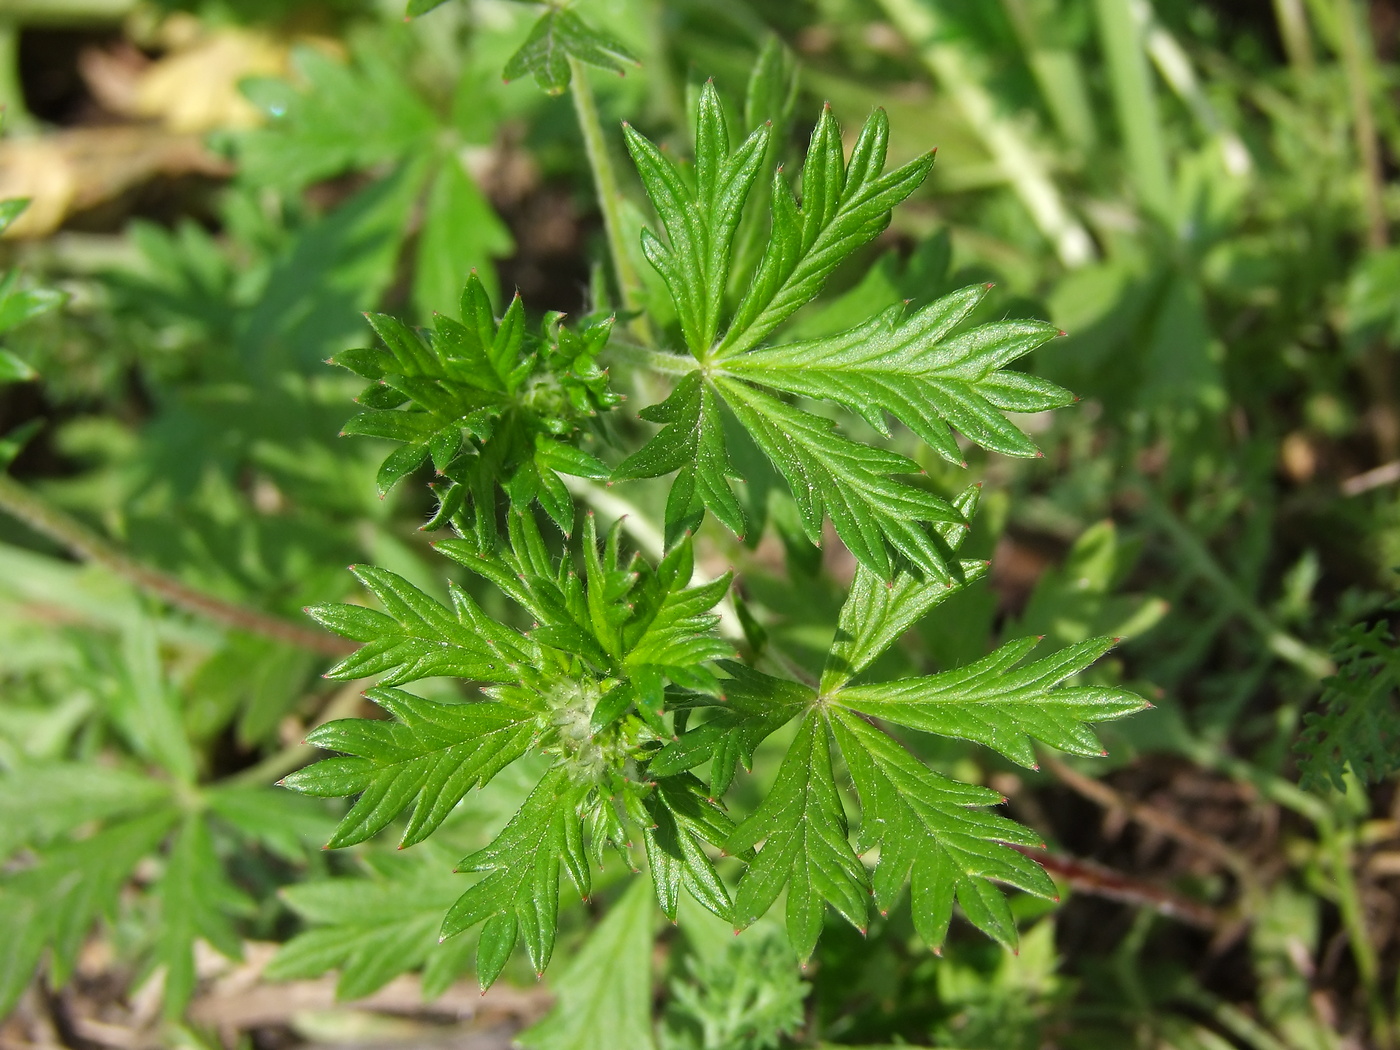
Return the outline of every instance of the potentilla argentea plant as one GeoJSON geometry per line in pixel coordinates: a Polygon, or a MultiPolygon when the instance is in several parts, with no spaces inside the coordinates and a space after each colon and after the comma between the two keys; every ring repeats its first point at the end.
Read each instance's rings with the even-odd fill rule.
{"type": "MultiPolygon", "coordinates": [[[[460,862],[464,892],[443,918],[444,938],[481,925],[476,968],[483,988],[493,983],[520,940],[537,972],[547,967],[555,939],[561,872],[587,897],[591,868],[612,848],[646,869],[661,909],[674,920],[682,891],[742,930],[784,898],[792,946],[805,958],[816,946],[827,904],[859,929],[911,887],[914,923],[930,947],[943,943],[954,907],[1002,944],[1015,945],[1016,928],[999,883],[1050,898],[1056,891],[1041,867],[1013,847],[1039,844],[1036,834],[993,811],[1001,795],[933,772],[900,741],[905,730],[973,741],[1031,768],[1034,740],[1079,756],[1102,753],[1091,725],[1144,707],[1129,691],[1071,683],[1113,644],[1096,638],[1032,661],[1037,639],[1014,640],[967,667],[893,682],[861,676],[920,617],[985,575],[985,563],[958,559],[980,490],[947,501],[928,489],[912,459],[855,439],[797,399],[825,401],[856,413],[883,434],[895,419],[947,460],[962,461],[953,433],[1004,455],[1038,456],[1035,446],[1003,413],[1055,409],[1073,400],[1065,390],[1007,366],[1055,336],[1054,327],[1023,319],[970,327],[963,323],[987,289],[974,285],[916,310],[897,306],[831,338],[784,341],[783,323],[818,294],[835,267],[878,234],[932,168],[932,153],[886,172],[887,117],[877,110],[846,155],[834,113],[821,111],[797,180],[772,165],[772,125],[756,118],[737,144],[713,84],[700,91],[693,163],[678,163],[630,126],[624,137],[658,221],[641,243],[674,302],[675,324],[652,317],[646,327],[674,335],[676,348],[621,346],[609,316],[570,327],[554,314],[533,334],[518,296],[498,319],[481,283],[468,281],[459,321],[439,316],[428,331],[373,316],[381,345],[336,360],[370,382],[346,431],[400,441],[379,474],[385,490],[431,460],[439,506],[429,526],[453,531],[436,548],[518,605],[532,626],[523,632],[494,619],[460,587],[448,608],[395,574],[372,566],[353,570],[376,601],[310,609],[323,625],[362,644],[329,675],[380,680],[367,694],[391,717],[329,722],[309,739],[335,755],[288,776],[286,786],[314,795],[355,797],[330,846],[363,842],[405,815],[403,846],[427,839],[469,792],[532,751],[552,763],[497,839],[460,862]],[[707,513],[738,536],[748,531],[727,446],[737,424],[787,484],[808,539],[818,543],[825,519],[859,562],[826,664],[815,684],[760,671],[716,630],[731,575],[697,584],[693,532],[707,513]],[[562,475],[619,481],[673,475],[665,512],[666,554],[654,563],[628,550],[621,520],[602,531],[591,512],[580,517],[562,475]],[[661,429],[613,468],[579,444],[618,403],[602,367],[620,349],[674,379],[670,395],[640,413],[661,429]],[[758,744],[790,723],[797,725],[772,787],[753,812],[732,813],[725,801],[739,766],[748,767],[758,744]],[[430,676],[456,676],[473,686],[469,703],[430,701],[400,688],[430,676]],[[716,866],[725,855],[744,865],[733,885],[716,866]],[[847,827],[847,797],[861,814],[854,842],[847,827]]],[[[749,98],[763,95],[773,62],[761,61],[749,98]]]]}

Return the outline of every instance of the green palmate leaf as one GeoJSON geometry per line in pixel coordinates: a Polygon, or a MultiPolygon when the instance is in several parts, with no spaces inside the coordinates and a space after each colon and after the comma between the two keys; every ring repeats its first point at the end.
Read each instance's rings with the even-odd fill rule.
{"type": "Polygon", "coordinates": [[[336,992],[339,999],[356,999],[371,994],[399,975],[422,965],[424,997],[433,998],[443,993],[458,976],[470,967],[474,941],[467,936],[440,943],[439,930],[443,914],[460,893],[459,879],[450,873],[451,857],[429,846],[426,852],[400,854],[365,877],[340,877],[289,885],[280,893],[292,910],[310,927],[285,942],[264,973],[271,981],[317,977],[336,968],[340,971],[336,992]]]}
{"type": "Polygon", "coordinates": [[[707,508],[723,525],[742,538],[747,530],[745,515],[729,486],[729,479],[739,479],[726,448],[719,400],[712,385],[704,381],[698,371],[684,376],[666,401],[641,411],[642,418],[664,425],[659,434],[620,465],[612,474],[618,480],[653,477],[679,470],[671,488],[665,513],[666,543],[673,543],[685,532],[697,529],[707,508]]]}
{"type": "Polygon", "coordinates": [[[931,576],[947,582],[956,570],[947,557],[947,546],[930,526],[936,523],[961,523],[961,517],[947,501],[898,477],[922,472],[915,462],[888,450],[855,443],[838,435],[833,421],[803,411],[745,383],[721,377],[715,384],[760,449],[768,456],[788,484],[798,508],[804,532],[814,544],[820,542],[823,517],[829,517],[838,535],[859,561],[886,579],[892,578],[895,566],[889,547],[931,576]]]}
{"type": "Polygon", "coordinates": [[[764,914],[786,885],[786,923],[792,946],[804,960],[813,952],[823,923],[824,904],[828,903],[861,931],[867,926],[869,888],[865,869],[849,843],[845,814],[832,771],[828,727],[819,709],[807,713],[779,770],[776,782],[755,813],[737,827],[726,844],[729,852],[739,852],[765,842],[738,885],[735,903],[737,926],[748,926],[764,914]]]}
{"type": "Polygon", "coordinates": [[[949,503],[903,476],[922,473],[913,460],[841,437],[834,422],[794,406],[775,394],[825,399],[852,408],[885,433],[887,415],[906,424],[947,459],[962,461],[951,427],[987,448],[1016,455],[1037,455],[1034,444],[1002,414],[1006,411],[1036,411],[1069,403],[1073,397],[1050,383],[1000,369],[1050,339],[1057,330],[1037,322],[1006,322],[955,332],[986,292],[981,286],[955,293],[908,316],[898,307],[839,336],[784,345],[761,345],[792,313],[816,295],[832,268],[885,227],[892,206],[905,198],[928,173],[932,155],[883,174],[889,127],[883,113],[872,115],[847,160],[829,108],[815,128],[801,178],[801,203],[780,176],[774,184],[769,245],[731,316],[726,316],[725,289],[731,284],[733,238],[767,141],[762,128],[732,152],[722,112],[712,85],[701,94],[693,177],[629,128],[628,144],[667,238],[645,235],[648,255],[672,293],[685,343],[706,368],[682,377],[668,401],[642,412],[663,429],[613,473],[618,480],[677,473],[666,510],[666,533],[671,539],[697,526],[706,509],[738,535],[745,529],[744,515],[728,483],[736,476],[726,445],[723,416],[728,411],[776,468],[795,497],[806,536],[818,543],[825,517],[862,564],[888,581],[902,559],[926,576],[946,583],[962,573],[949,558],[943,526],[963,521],[949,503]]]}
{"type": "Polygon", "coordinates": [[[436,829],[467,792],[488,782],[499,771],[526,753],[538,731],[534,713],[497,702],[446,704],[427,700],[397,689],[379,688],[365,694],[395,718],[393,722],[349,718],[324,724],[308,735],[306,742],[344,756],[324,760],[287,776],[282,782],[288,788],[323,797],[360,796],[327,844],[331,849],[356,844],[378,833],[405,809],[413,810],[400,842],[402,848],[420,842],[436,829]]]}
{"type": "Polygon", "coordinates": [[[523,937],[529,959],[537,973],[543,973],[552,953],[557,930],[561,860],[581,895],[588,896],[591,878],[584,850],[579,808],[588,787],[571,782],[567,770],[557,766],[544,777],[494,842],[459,862],[458,871],[483,873],[483,877],[457,899],[442,922],[441,935],[445,940],[483,922],[477,956],[478,978],[484,990],[494,982],[518,940],[523,937]]]}
{"type": "Polygon", "coordinates": [[[1056,897],[1055,886],[1037,863],[1001,843],[1041,846],[1038,836],[1020,824],[979,808],[1005,801],[996,791],[956,782],[929,770],[897,742],[853,713],[833,708],[829,721],[860,797],[862,818],[857,844],[862,853],[878,845],[880,853],[873,880],[875,904],[884,914],[895,904],[906,881],[912,884],[914,926],[927,943],[936,949],[944,940],[955,896],[968,920],[1008,947],[1016,946],[1016,928],[1006,901],[990,880],[1004,882],[1044,897],[1056,897]]]}
{"type": "Polygon", "coordinates": [[[733,832],[733,823],[724,811],[709,798],[699,780],[685,773],[658,779],[654,793],[646,799],[646,808],[653,825],[643,827],[645,848],[658,901],[668,918],[676,922],[681,888],[685,889],[701,904],[722,919],[732,919],[729,893],[704,848],[705,843],[720,849],[733,832]]]}
{"type": "Polygon", "coordinates": [[[433,110],[389,57],[368,46],[355,47],[352,64],[340,61],[321,50],[308,46],[295,49],[291,61],[303,91],[284,81],[252,77],[241,86],[245,94],[270,117],[266,125],[239,137],[239,173],[256,184],[296,189],[320,179],[400,159],[427,145],[440,126],[433,110]]]}
{"type": "Polygon", "coordinates": [[[40,854],[34,865],[0,879],[0,942],[7,946],[0,954],[0,1016],[7,1014],[32,979],[46,951],[50,952],[49,965],[50,982],[60,987],[73,971],[79,951],[98,918],[114,915],[121,890],[140,861],[156,849],[178,818],[173,809],[117,822],[84,839],[57,846],[40,854]]]}
{"type": "Polygon", "coordinates": [[[535,1050],[655,1050],[651,1021],[651,953],[655,917],[644,885],[635,882],[607,913],[558,979],[551,982],[558,1003],[547,1017],[518,1036],[519,1045],[535,1050]]]}
{"type": "Polygon", "coordinates": [[[383,612],[349,604],[329,604],[309,607],[306,612],[331,631],[364,644],[325,674],[329,678],[350,679],[382,674],[381,685],[395,685],[437,675],[450,675],[475,681],[508,682],[519,679],[520,663],[533,661],[532,647],[516,633],[494,622],[462,589],[452,588],[454,608],[450,610],[397,575],[373,566],[356,566],[351,569],[387,611],[383,612]]]}
{"type": "Polygon", "coordinates": [[[529,641],[575,657],[603,678],[593,684],[601,701],[592,711],[593,729],[601,729],[633,707],[660,733],[670,735],[659,720],[667,681],[700,693],[717,695],[721,685],[708,664],[733,655],[733,647],[712,633],[719,618],[709,611],[728,591],[730,573],[701,586],[687,587],[695,569],[690,541],[677,544],[654,569],[635,556],[622,558],[620,520],[600,546],[593,515],[586,515],[583,545],[586,576],[577,576],[571,561],[550,556],[531,516],[513,511],[510,517],[512,549],[508,556],[482,556],[470,540],[440,542],[437,548],[497,585],[537,621],[529,641]]]}
{"type": "Polygon", "coordinates": [[[717,798],[727,791],[739,765],[750,770],[756,746],[799,713],[812,699],[811,690],[799,684],[772,677],[737,663],[726,662],[720,665],[729,676],[723,683],[723,696],[717,699],[707,698],[703,701],[712,715],[707,722],[689,729],[675,741],[666,745],[649,763],[648,770],[651,776],[669,777],[709,761],[710,794],[717,798]]]}
{"type": "Polygon", "coordinates": [[[619,402],[595,362],[611,331],[612,318],[588,323],[577,331],[563,326],[561,314],[548,315],[540,339],[526,334],[523,304],[517,295],[498,323],[485,288],[474,273],[462,293],[461,322],[438,316],[433,331],[416,330],[387,315],[369,315],[384,348],[346,351],[332,360],[372,382],[358,400],[366,408],[347,423],[343,432],[401,442],[380,468],[378,480],[381,495],[428,461],[446,480],[431,528],[452,521],[487,546],[494,536],[496,492],[499,487],[521,506],[537,499],[565,533],[573,530],[573,507],[559,474],[599,478],[607,476],[606,466],[571,443],[582,425],[619,402]]]}
{"type": "Polygon", "coordinates": [[[883,110],[877,109],[866,122],[847,162],[843,154],[839,127],[828,105],[814,127],[802,171],[800,204],[782,174],[774,175],[771,235],[754,280],[738,306],[718,350],[718,357],[729,357],[756,346],[805,303],[817,295],[830,273],[850,254],[883,231],[888,224],[892,208],[908,197],[924,180],[934,164],[931,152],[893,171],[883,174],[889,137],[888,119],[883,110]]]}
{"type": "Polygon", "coordinates": [[[558,95],[568,88],[571,79],[570,58],[590,65],[624,74],[626,65],[639,65],[638,60],[623,44],[591,28],[569,9],[551,7],[535,24],[526,40],[507,62],[503,75],[508,81],[532,74],[540,88],[552,95],[558,95]]]}
{"type": "Polygon", "coordinates": [[[644,230],[643,247],[648,259],[662,276],[674,300],[686,344],[697,359],[707,357],[718,331],[733,239],[746,201],[766,152],[771,127],[760,126],[731,154],[728,128],[719,96],[712,82],[707,82],[701,92],[698,110],[696,158],[693,179],[689,179],[649,141],[624,123],[628,147],[667,235],[668,245],[644,230]]]}
{"type": "Polygon", "coordinates": [[[196,939],[204,940],[228,958],[242,958],[242,939],[229,920],[229,916],[252,911],[253,902],[227,880],[205,821],[197,817],[186,817],[173,839],[158,892],[161,908],[161,934],[156,957],[165,967],[165,1005],[167,1017],[181,1017],[194,989],[196,979],[194,949],[196,939]]]}
{"type": "Polygon", "coordinates": [[[906,317],[904,307],[897,306],[846,333],[829,338],[756,349],[726,361],[726,368],[737,375],[787,393],[838,402],[856,411],[886,434],[885,415],[894,416],[952,463],[963,459],[950,431],[950,426],[981,446],[1006,455],[1036,456],[1036,446],[1001,413],[1005,411],[1032,412],[1070,405],[1075,397],[1054,384],[1020,373],[999,370],[1053,338],[1058,330],[1039,321],[1011,321],[989,324],[954,335],[953,330],[987,293],[980,284],[949,295],[906,317]]]}
{"type": "Polygon", "coordinates": [[[1064,649],[1053,655],[1017,668],[1039,641],[1032,638],[1009,642],[981,660],[954,671],[889,683],[849,686],[836,693],[832,701],[851,710],[922,731],[982,743],[1025,767],[1036,768],[1032,738],[1074,755],[1096,756],[1103,753],[1101,744],[1087,723],[1117,718],[1148,706],[1141,698],[1120,688],[1104,686],[1061,686],[1064,681],[1087,668],[1113,646],[1114,639],[1096,638],[1064,649]]]}
{"type": "MultiPolygon", "coordinates": [[[[870,664],[930,610],[984,575],[988,569],[985,562],[964,560],[959,563],[961,581],[923,580],[902,572],[891,582],[885,582],[863,565],[858,566],[848,597],[841,610],[836,635],[821,676],[820,691],[824,694],[833,693],[870,664]]],[[[975,514],[981,491],[980,486],[971,486],[953,501],[954,508],[969,520],[975,514]]],[[[960,526],[946,524],[938,533],[953,554],[957,551],[968,532],[960,526]]]]}

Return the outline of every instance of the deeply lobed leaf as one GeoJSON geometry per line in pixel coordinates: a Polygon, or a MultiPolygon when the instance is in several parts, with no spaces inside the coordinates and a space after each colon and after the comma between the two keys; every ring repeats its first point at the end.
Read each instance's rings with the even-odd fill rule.
{"type": "Polygon", "coordinates": [[[896,682],[846,687],[835,694],[832,701],[853,711],[942,736],[961,738],[984,744],[1023,766],[1037,769],[1032,738],[1074,755],[1101,756],[1103,748],[1087,723],[1114,719],[1145,708],[1146,702],[1126,690],[1105,686],[1063,686],[1062,682],[1086,669],[1112,647],[1114,639],[1096,638],[1066,648],[1046,658],[1018,667],[1040,640],[1031,638],[1006,643],[987,657],[956,670],[896,682]]]}
{"type": "Polygon", "coordinates": [[[424,699],[397,689],[379,688],[368,691],[365,696],[384,708],[396,721],[345,719],[323,724],[306,737],[308,743],[345,756],[324,760],[292,773],[280,783],[294,790],[323,797],[360,795],[327,844],[332,849],[359,843],[380,832],[405,809],[413,809],[401,839],[400,848],[420,842],[435,830],[470,789],[482,786],[501,770],[525,754],[539,731],[534,712],[495,702],[447,704],[424,699]]]}

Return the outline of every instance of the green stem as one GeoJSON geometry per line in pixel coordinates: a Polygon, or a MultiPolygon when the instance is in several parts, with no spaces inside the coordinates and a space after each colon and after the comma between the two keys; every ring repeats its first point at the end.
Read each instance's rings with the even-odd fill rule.
{"type": "MultiPolygon", "coordinates": [[[[276,782],[290,773],[306,765],[316,757],[318,750],[315,746],[301,742],[267,756],[255,764],[221,780],[219,786],[259,786],[276,782]]],[[[357,680],[348,684],[337,692],[311,725],[307,726],[307,732],[326,723],[353,716],[360,706],[363,694],[362,688],[366,680],[357,680]]]]}
{"type": "Polygon", "coordinates": [[[1384,248],[1388,242],[1388,230],[1383,199],[1384,180],[1372,101],[1370,59],[1354,0],[1334,0],[1340,50],[1353,110],[1353,132],[1358,153],[1362,166],[1364,207],[1366,212],[1368,243],[1374,249],[1384,248]]]}
{"type": "Polygon", "coordinates": [[[1311,75],[1315,69],[1315,59],[1305,10],[1301,0],[1273,0],[1274,11],[1280,34],[1290,63],[1299,74],[1311,75]]]}
{"type": "Polygon", "coordinates": [[[1094,261],[1096,249],[1084,226],[1070,213],[1044,162],[1015,124],[1004,116],[1000,106],[982,84],[968,59],[964,45],[949,43],[932,5],[915,0],[879,0],[881,6],[901,34],[913,45],[923,64],[954,100],[972,128],[982,139],[1042,234],[1051,242],[1064,266],[1075,267],[1094,261]]]}
{"type": "Polygon", "coordinates": [[[1208,549],[1165,505],[1149,492],[1147,505],[1148,515],[1185,557],[1191,569],[1212,585],[1225,604],[1258,633],[1275,655],[1299,668],[1318,681],[1336,672],[1335,665],[1327,655],[1309,646],[1295,636],[1279,628],[1257,604],[1247,596],[1222,568],[1208,549]]]}
{"type": "Polygon", "coordinates": [[[1330,823],[1319,827],[1324,853],[1330,866],[1337,897],[1337,906],[1347,933],[1352,955],[1368,1003],[1373,1044],[1380,1050],[1389,1050],[1393,1045],[1393,1032],[1379,985],[1379,965],[1374,946],[1370,940],[1364,910],[1352,869],[1352,854],[1345,830],[1330,823]]]}
{"type": "Polygon", "coordinates": [[[26,106],[18,69],[18,55],[19,23],[11,16],[0,13],[0,108],[3,112],[4,130],[10,133],[32,129],[36,122],[26,106]]]}
{"type": "Polygon", "coordinates": [[[1240,136],[1225,125],[1202,87],[1189,56],[1176,39],[1156,18],[1149,0],[1130,0],[1130,9],[1142,35],[1144,47],[1160,74],[1178,97],[1190,110],[1205,132],[1220,144],[1226,170],[1236,177],[1248,174],[1254,165],[1248,150],[1240,136]]]}
{"type": "Polygon", "coordinates": [[[665,374],[678,375],[688,374],[696,369],[697,363],[694,358],[651,349],[646,346],[614,337],[609,340],[607,347],[608,352],[619,359],[665,374]]]}
{"type": "Polygon", "coordinates": [[[137,8],[137,0],[0,0],[0,16],[20,24],[49,26],[119,22],[137,8]]]}
{"type": "Polygon", "coordinates": [[[648,319],[640,311],[641,281],[633,265],[624,234],[621,206],[622,199],[586,67],[572,55],[569,59],[571,74],[571,88],[575,111],[592,173],[623,310],[636,315],[629,322],[629,327],[643,343],[652,344],[654,340],[648,319]]]}
{"type": "Polygon", "coordinates": [[[239,630],[326,655],[343,656],[355,648],[352,644],[317,630],[233,603],[189,586],[179,579],[138,563],[80,523],[7,475],[0,474],[0,508],[35,531],[51,539],[82,560],[95,562],[138,587],[153,594],[178,607],[239,630]]]}
{"type": "Polygon", "coordinates": [[[1120,130],[1140,204],[1161,221],[1169,219],[1172,209],[1171,180],[1161,122],[1141,28],[1129,0],[1094,0],[1102,50],[1107,68],[1120,130]]]}

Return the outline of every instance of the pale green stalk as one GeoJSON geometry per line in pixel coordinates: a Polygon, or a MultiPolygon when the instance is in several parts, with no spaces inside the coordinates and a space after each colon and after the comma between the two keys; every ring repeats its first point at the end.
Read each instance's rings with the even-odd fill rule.
{"type": "Polygon", "coordinates": [[[1078,56],[1070,48],[1054,47],[1046,43],[1048,36],[1038,24],[1025,0],[1001,0],[1026,56],[1028,64],[1058,129],[1067,141],[1088,156],[1097,144],[1097,128],[1078,56]]]}
{"type": "Polygon", "coordinates": [[[665,374],[682,375],[695,370],[696,362],[694,358],[651,349],[613,336],[609,341],[607,347],[609,356],[665,374]]]}
{"type": "Polygon", "coordinates": [[[1173,35],[1165,29],[1155,17],[1150,0],[1129,0],[1132,13],[1136,21],[1147,51],[1158,71],[1208,134],[1220,143],[1226,169],[1232,176],[1243,177],[1253,169],[1252,159],[1244,143],[1238,134],[1226,127],[1201,86],[1189,57],[1173,35]]]}
{"type": "Polygon", "coordinates": [[[0,16],[20,24],[43,25],[85,24],[120,21],[137,8],[137,0],[0,0],[0,16]]]}
{"type": "Polygon", "coordinates": [[[586,68],[580,61],[571,56],[569,60],[571,72],[571,90],[576,115],[592,172],[610,254],[612,258],[622,309],[637,315],[629,321],[629,328],[646,344],[654,342],[649,321],[640,311],[639,298],[642,286],[626,244],[620,205],[622,200],[617,179],[586,68]]]}
{"type": "Polygon", "coordinates": [[[1379,963],[1375,949],[1370,939],[1366,916],[1352,869],[1353,853],[1347,830],[1328,823],[1319,827],[1324,855],[1330,868],[1338,906],[1360,982],[1366,994],[1370,1017],[1371,1036],[1376,1050],[1390,1050],[1394,1045],[1394,1032],[1379,985],[1379,963]]]}
{"type": "Polygon", "coordinates": [[[913,45],[923,64],[937,81],[950,94],[975,132],[979,134],[1042,234],[1050,241],[1064,266],[1077,267],[1094,260],[1097,253],[1087,230],[1071,213],[1049,173],[1041,155],[1034,150],[1020,129],[1000,111],[998,103],[981,83],[963,47],[943,41],[938,17],[931,7],[916,0],[879,0],[881,6],[901,34],[913,45]]]}
{"type": "Polygon", "coordinates": [[[1372,99],[1371,56],[1354,0],[1334,0],[1339,45],[1353,110],[1353,134],[1362,169],[1363,200],[1367,218],[1367,243],[1375,250],[1385,247],[1389,239],[1383,196],[1384,181],[1372,99]]]}
{"type": "MultiPolygon", "coordinates": [[[[290,773],[308,764],[321,753],[320,749],[303,741],[285,748],[265,757],[256,763],[219,781],[219,786],[261,786],[276,782],[290,773]]],[[[307,728],[307,732],[326,723],[354,716],[362,704],[363,691],[371,680],[359,679],[346,684],[334,694],[330,701],[307,728]]]]}
{"type": "Polygon", "coordinates": [[[11,17],[0,15],[0,108],[3,112],[3,131],[29,130],[36,123],[25,103],[18,68],[18,50],[19,24],[11,17]]]}
{"type": "Polygon", "coordinates": [[[1095,0],[1095,9],[1116,112],[1132,178],[1141,206],[1162,221],[1168,219],[1172,211],[1172,183],[1160,118],[1141,26],[1132,9],[1131,0],[1095,0]]]}
{"type": "Polygon", "coordinates": [[[1306,13],[1301,0],[1273,0],[1274,11],[1281,38],[1290,63],[1300,73],[1311,75],[1315,69],[1315,58],[1306,13]]]}

